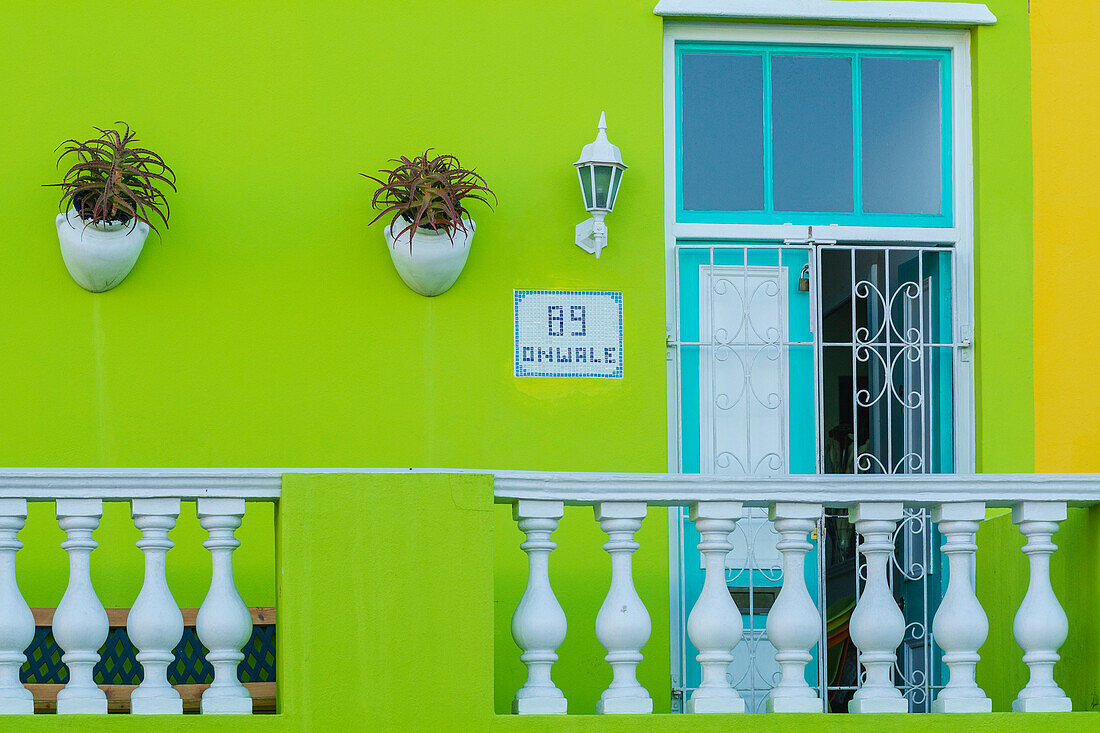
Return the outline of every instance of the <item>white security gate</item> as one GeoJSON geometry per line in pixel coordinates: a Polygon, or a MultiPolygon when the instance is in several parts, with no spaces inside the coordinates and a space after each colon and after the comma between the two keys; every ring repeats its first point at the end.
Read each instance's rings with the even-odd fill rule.
{"type": "MultiPolygon", "coordinates": [[[[669,343],[675,378],[677,445],[680,472],[760,476],[806,473],[953,473],[955,461],[956,347],[954,249],[929,245],[876,246],[828,243],[683,242],[674,247],[676,320],[669,343]]],[[[806,577],[821,613],[821,639],[806,675],[832,710],[843,709],[858,683],[858,658],[845,630],[865,572],[856,557],[856,536],[843,511],[828,510],[814,536],[806,577]]],[[[727,558],[727,583],[744,619],[745,632],[728,674],[752,711],[763,711],[767,695],[780,676],[764,628],[768,610],[783,581],[774,530],[761,510],[748,510],[731,537],[734,549],[727,558]]],[[[940,681],[940,662],[932,644],[930,622],[941,588],[936,537],[926,512],[912,512],[898,525],[892,587],[908,623],[894,679],[915,712],[927,709],[940,681]]],[[[698,538],[683,508],[672,514],[675,581],[673,615],[680,623],[673,641],[673,706],[686,699],[698,683],[698,665],[683,626],[702,582],[698,538]]]]}

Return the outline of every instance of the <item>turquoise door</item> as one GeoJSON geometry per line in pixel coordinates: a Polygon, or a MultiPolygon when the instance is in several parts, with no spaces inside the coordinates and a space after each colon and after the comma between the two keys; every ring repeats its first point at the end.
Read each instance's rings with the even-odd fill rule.
{"type": "MultiPolygon", "coordinates": [[[[742,475],[780,475],[818,472],[816,441],[815,352],[810,281],[811,248],[768,243],[693,242],[677,247],[679,326],[682,472],[742,475]]],[[[766,695],[777,679],[778,669],[764,631],[767,612],[782,583],[782,571],[773,530],[764,509],[748,509],[731,538],[735,547],[727,559],[727,584],[743,616],[745,631],[730,670],[731,679],[746,701],[748,711],[763,710],[766,695]]],[[[704,578],[697,546],[700,537],[684,511],[679,518],[684,554],[682,584],[687,613],[700,592],[704,578]]],[[[683,635],[683,695],[688,696],[699,683],[700,672],[690,640],[683,635]]],[[[807,559],[807,581],[816,602],[816,548],[807,559]]],[[[818,684],[816,657],[806,676],[810,684],[818,684]]]]}

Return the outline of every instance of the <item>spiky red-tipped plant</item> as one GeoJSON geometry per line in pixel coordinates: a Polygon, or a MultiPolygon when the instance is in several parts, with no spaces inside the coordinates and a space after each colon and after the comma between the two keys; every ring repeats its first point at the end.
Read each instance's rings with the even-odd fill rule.
{"type": "Polygon", "coordinates": [[[493,208],[485,196],[490,196],[497,202],[496,195],[488,188],[484,179],[472,169],[464,169],[454,155],[430,156],[431,149],[411,159],[403,156],[389,161],[396,164],[393,169],[379,171],[385,180],[366,174],[361,175],[380,184],[372,199],[372,205],[383,209],[371,222],[372,224],[392,212],[391,228],[401,219],[407,223],[394,238],[395,243],[400,237],[421,227],[436,231],[443,230],[453,243],[455,230],[467,231],[462,218],[469,213],[463,201],[477,200],[493,208]]]}
{"type": "Polygon", "coordinates": [[[131,231],[140,220],[159,233],[153,219],[158,219],[167,227],[170,209],[161,187],[166,186],[176,192],[175,174],[159,155],[147,149],[132,146],[137,138],[126,122],[116,122],[123,130],[95,128],[101,135],[85,141],[73,139],[64,141],[57,147],[64,148],[57,162],[74,155],[76,159],[64,176],[62,182],[48,185],[62,188],[60,207],[63,212],[71,206],[86,224],[131,223],[131,231]]]}

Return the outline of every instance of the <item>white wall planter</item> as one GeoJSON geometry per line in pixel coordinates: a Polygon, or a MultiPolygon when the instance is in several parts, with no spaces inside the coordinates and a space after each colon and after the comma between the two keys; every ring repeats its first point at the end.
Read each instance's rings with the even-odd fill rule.
{"type": "Polygon", "coordinates": [[[472,220],[462,219],[467,231],[459,229],[453,232],[453,242],[446,232],[421,228],[396,236],[407,223],[400,219],[395,224],[385,227],[384,233],[394,265],[403,281],[414,291],[425,296],[434,296],[444,293],[454,284],[464,268],[476,226],[472,220]]]}
{"type": "Polygon", "coordinates": [[[73,208],[68,211],[57,215],[56,223],[63,260],[70,274],[80,286],[91,292],[102,292],[114,288],[127,276],[136,262],[149,233],[149,225],[139,221],[134,227],[129,223],[90,224],[86,225],[73,208]]]}

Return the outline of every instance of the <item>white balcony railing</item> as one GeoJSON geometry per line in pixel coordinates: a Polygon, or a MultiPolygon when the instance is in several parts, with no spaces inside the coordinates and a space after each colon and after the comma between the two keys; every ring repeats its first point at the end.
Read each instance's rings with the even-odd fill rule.
{"type": "Polygon", "coordinates": [[[567,631],[567,617],[550,588],[548,558],[556,544],[550,539],[567,505],[591,506],[608,540],[603,546],[611,560],[611,584],[595,624],[596,637],[606,650],[613,677],[596,708],[603,713],[651,713],[653,700],[634,674],[651,633],[650,617],[633,584],[631,558],[639,544],[633,539],[650,506],[685,506],[699,532],[705,573],[703,589],[687,620],[687,634],[698,653],[702,681],[685,706],[689,712],[743,712],[746,704],[725,675],[742,635],[742,616],[726,587],[725,559],[732,546],[728,538],[747,507],[767,507],[779,538],[775,546],[783,558],[783,585],[767,616],[766,629],[782,678],[768,695],[768,712],[821,712],[823,702],[805,680],[804,669],[818,640],[822,621],[805,583],[803,561],[812,544],[806,539],[826,507],[845,508],[862,541],[858,550],[866,564],[866,579],[850,620],[850,633],[865,671],[849,705],[850,712],[907,712],[908,705],[890,677],[905,630],[905,620],[889,588],[888,560],[894,551],[893,533],[906,508],[927,508],[945,539],[941,549],[948,561],[949,582],[933,621],[933,635],[949,671],[949,680],[932,704],[935,712],[990,712],[992,702],[974,680],[978,653],[988,634],[988,621],[972,584],[977,532],[989,508],[1009,508],[1025,539],[1031,580],[1012,627],[1031,677],[1012,705],[1013,711],[1069,711],[1072,703],[1055,681],[1052,672],[1068,633],[1068,620],[1050,585],[1049,560],[1056,548],[1050,539],[1067,515],[1067,507],[1100,504],[1100,475],[809,476],[766,478],[652,474],[496,473],[495,501],[512,505],[529,561],[528,585],[513,616],[512,631],[529,677],[516,694],[512,709],[518,713],[566,713],[567,700],[552,681],[551,670],[567,631]]]}
{"type": "Polygon", "coordinates": [[[280,495],[281,473],[248,471],[10,470],[0,473],[0,713],[33,714],[35,697],[20,681],[20,668],[26,660],[24,653],[35,636],[35,619],[16,582],[15,554],[24,546],[16,537],[26,522],[28,502],[55,501],[57,521],[67,538],[61,544],[69,559],[69,583],[52,617],[52,630],[70,679],[56,694],[57,713],[108,713],[107,695],[93,680],[93,668],[100,660],[99,650],[108,638],[108,616],[93,587],[90,572],[91,556],[99,544],[91,536],[100,524],[104,502],[127,502],[141,538],[136,544],[144,553],[145,571],[141,591],[126,617],[125,627],[145,677],[130,694],[131,713],[182,713],[183,705],[179,692],[169,685],[167,671],[184,631],[184,619],[169,590],[165,572],[166,555],[174,545],[167,533],[175,526],[183,501],[195,501],[200,524],[209,535],[202,545],[211,552],[212,582],[194,622],[200,642],[209,650],[205,658],[214,667],[214,682],[201,693],[201,713],[252,713],[252,698],[238,678],[237,668],[252,631],[252,617],[235,586],[232,569],[232,553],[240,544],[233,534],[241,524],[248,501],[277,501],[280,495]]]}

